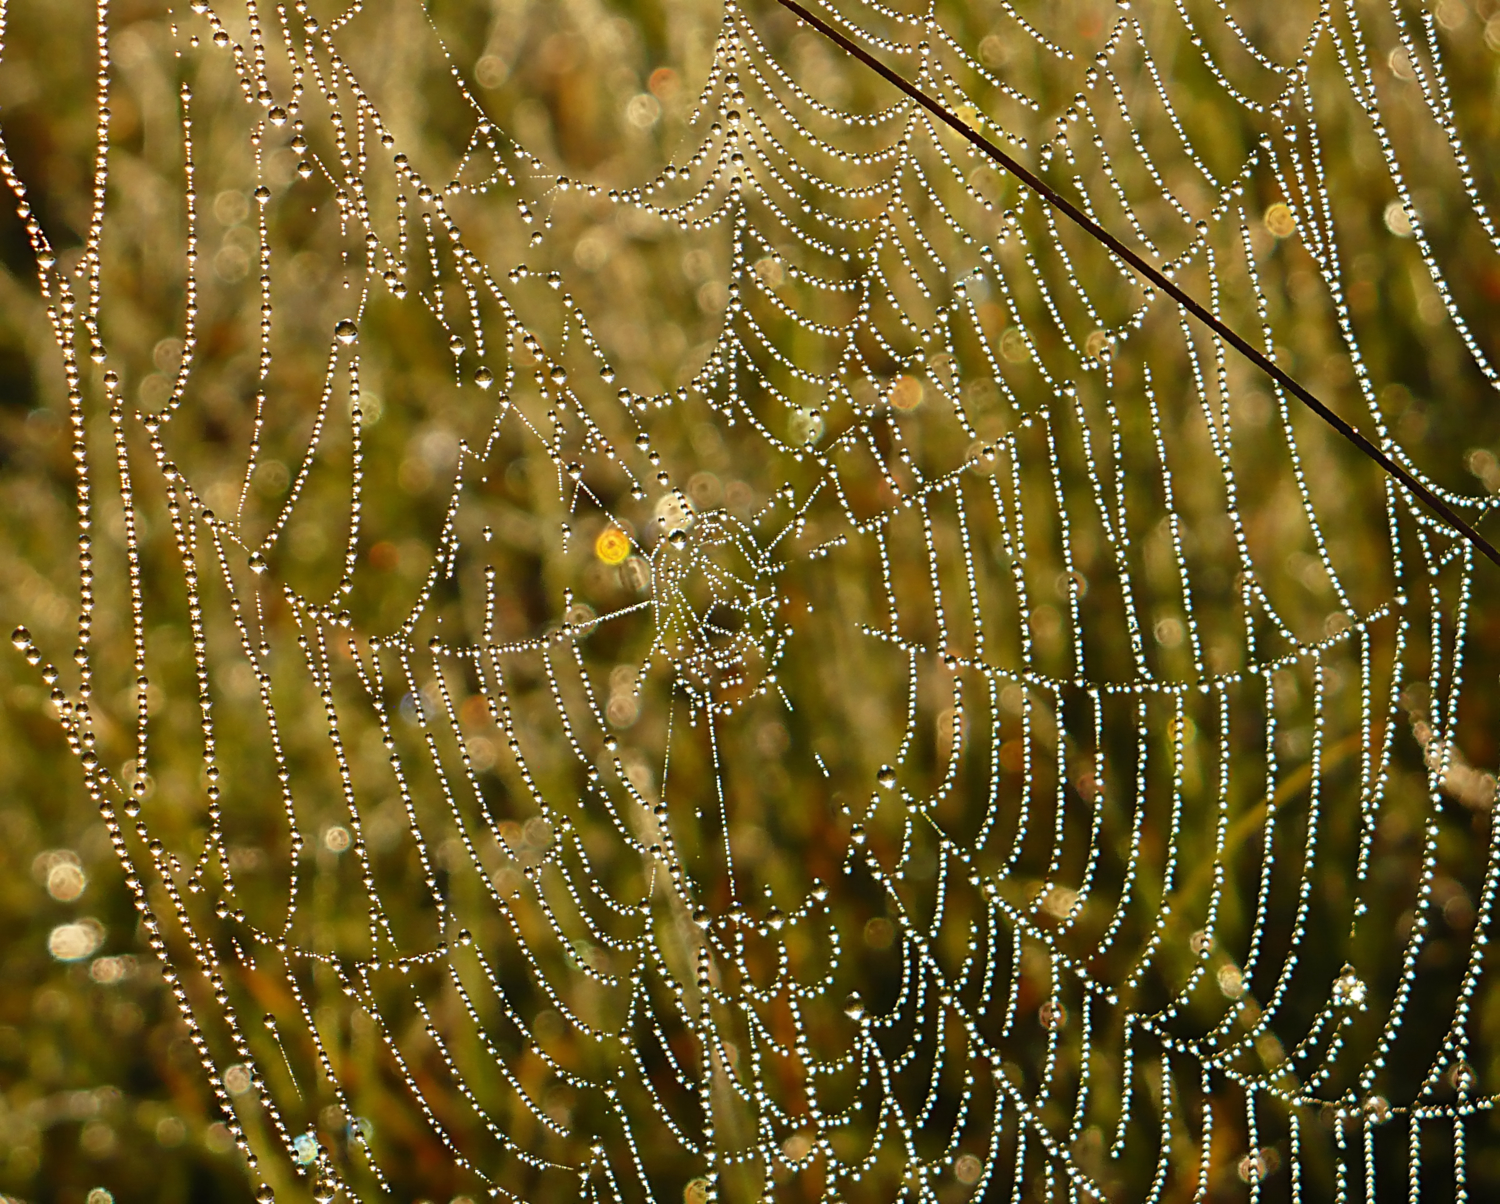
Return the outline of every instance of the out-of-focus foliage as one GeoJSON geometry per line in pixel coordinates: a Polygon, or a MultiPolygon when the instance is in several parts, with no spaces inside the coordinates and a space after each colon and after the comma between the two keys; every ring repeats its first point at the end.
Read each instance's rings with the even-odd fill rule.
{"type": "MultiPolygon", "coordinates": [[[[142,935],[117,859],[35,671],[7,651],[0,685],[0,1190],[30,1201],[82,1201],[99,1185],[123,1202],[250,1199],[245,1170],[142,935]]],[[[341,33],[348,58],[416,167],[431,180],[451,176],[473,130],[438,51],[438,35],[489,117],[554,171],[610,189],[639,184],[679,147],[718,37],[719,9],[696,0],[432,0],[369,4],[341,33]]],[[[1385,419],[1423,472],[1452,490],[1500,492],[1500,420],[1404,230],[1378,146],[1348,106],[1346,137],[1323,127],[1347,293],[1385,419]]],[[[709,356],[728,302],[729,230],[679,234],[577,192],[547,198],[547,239],[534,249],[512,206],[462,194],[450,206],[497,275],[524,259],[537,276],[560,270],[624,384],[647,395],[685,383],[709,356]]],[[[139,0],[111,5],[111,173],[103,287],[133,301],[104,313],[104,336],[133,406],[161,408],[181,357],[183,197],[176,48],[168,25],[199,18],[139,0]]],[[[361,320],[365,495],[355,627],[380,632],[397,626],[429,568],[461,439],[481,441],[488,425],[426,316],[380,297],[361,320]]],[[[38,293],[35,264],[13,204],[0,207],[0,620],[22,624],[61,662],[77,641],[76,493],[60,361],[38,293]]],[[[192,404],[172,432],[173,452],[218,514],[235,513],[256,373],[257,239],[248,107],[225,73],[205,70],[193,80],[201,290],[192,404]]],[[[66,272],[75,265],[91,218],[96,12],[75,0],[10,0],[0,70],[0,134],[66,272]]],[[[845,833],[797,791],[817,792],[811,753],[854,761],[890,720],[870,700],[900,668],[883,656],[858,665],[835,681],[804,659],[786,666],[789,685],[846,710],[809,736],[807,757],[783,766],[789,734],[773,719],[739,732],[733,754],[760,766],[758,783],[738,793],[734,833],[765,889],[836,872],[845,833]]],[[[247,486],[246,521],[263,529],[287,491],[326,366],[326,333],[353,305],[366,276],[361,250],[330,205],[304,207],[275,230],[277,324],[318,334],[280,354],[269,390],[263,462],[247,486]]],[[[152,677],[153,815],[187,847],[202,837],[200,730],[183,585],[166,571],[150,579],[152,677]]],[[[1500,263],[1456,198],[1446,144],[1412,100],[1392,121],[1423,221],[1450,275],[1455,300],[1485,352],[1500,357],[1500,263]]],[[[221,749],[233,864],[250,907],[277,856],[274,766],[251,757],[261,735],[255,675],[229,655],[233,633],[226,619],[214,627],[221,749]]],[[[566,515],[550,485],[555,466],[538,446],[515,443],[487,488],[484,511],[509,550],[500,613],[522,631],[547,616],[567,566],[543,550],[566,515]]],[[[1310,258],[1287,234],[1272,194],[1252,197],[1253,240],[1293,371],[1337,407],[1354,413],[1353,373],[1310,258]]],[[[1453,102],[1482,196],[1500,209],[1500,108],[1500,11],[1492,0],[1440,0],[1453,102]]],[[[401,1156],[386,1168],[401,1199],[470,1191],[385,1068],[373,1034],[336,1016],[362,1116],[401,1156]]],[[[1457,788],[1448,806],[1433,937],[1420,968],[1442,982],[1462,972],[1491,825],[1490,808],[1457,788]]],[[[313,803],[320,844],[305,857],[316,928],[298,937],[335,952],[360,936],[359,891],[331,777],[313,803]]],[[[1475,687],[1464,699],[1463,755],[1481,770],[1500,762],[1500,697],[1487,679],[1500,649],[1494,570],[1480,566],[1469,630],[1475,687]]],[[[306,504],[279,543],[273,571],[312,595],[337,583],[343,517],[335,484],[312,477],[306,504]]],[[[135,706],[128,609],[112,604],[95,617],[96,724],[113,772],[124,761],[135,706]]],[[[768,495],[743,428],[727,435],[705,418],[657,437],[669,463],[701,462],[704,496],[768,495]]],[[[754,6],[771,45],[830,101],[886,103],[884,89],[770,4],[754,6]]],[[[1390,882],[1391,926],[1412,928],[1411,886],[1420,873],[1419,805],[1393,816],[1374,876],[1390,882]]],[[[1337,515],[1345,480],[1378,497],[1371,470],[1332,439],[1308,428],[1304,466],[1324,513],[1337,515]]],[[[1331,529],[1350,579],[1373,591],[1387,585],[1381,513],[1347,512],[1331,529]]],[[[404,813],[395,797],[371,811],[365,836],[420,918],[422,869],[401,842],[404,813]]],[[[873,895],[843,917],[872,998],[892,981],[890,921],[873,895]]],[[[1249,34],[1293,58],[1313,5],[1241,5],[1249,34]]],[[[1324,613],[1328,583],[1309,548],[1291,545],[1275,571],[1324,613]]],[[[292,756],[311,764],[317,692],[281,698],[292,756]]],[[[1500,1131],[1486,1116],[1470,1130],[1475,1180],[1500,1186],[1500,1131]]],[[[971,45],[983,45],[1002,5],[952,5],[952,27],[971,45]]],[[[377,771],[387,754],[379,729],[369,723],[344,734],[358,773],[377,771]]],[[[502,752],[482,708],[464,711],[469,754],[486,770],[502,752]]],[[[282,140],[266,148],[265,175],[277,189],[295,188],[298,157],[282,140]]],[[[125,524],[117,496],[97,498],[96,541],[121,546],[125,524]]],[[[1230,165],[1254,142],[1247,127],[1197,134],[1230,165]]],[[[859,610],[864,579],[851,575],[811,602],[859,610]]],[[[141,536],[148,561],[169,567],[171,530],[147,520],[141,536]]],[[[254,1006],[284,1015],[292,1004],[269,980],[245,986],[254,1006]]],[[[1088,45],[1111,6],[1079,4],[1073,34],[1088,45]]],[[[629,581],[595,572],[599,609],[632,594],[629,581]]],[[[987,62],[1012,74],[1048,70],[990,44],[987,62]]],[[[550,1140],[531,1116],[507,1118],[522,1147],[550,1140]]],[[[1413,800],[1426,792],[1415,743],[1400,773],[1413,800]]],[[[552,833],[509,820],[517,848],[545,847],[552,833]]],[[[308,1120],[334,1133],[348,1120],[307,1100],[308,1120]]],[[[120,598],[123,578],[101,558],[99,595],[120,598]]],[[[1174,463],[1187,513],[1196,506],[1192,466],[1174,463]]],[[[1215,1191],[1241,1190],[1227,1144],[1215,1191]]],[[[1477,1020],[1495,1051],[1496,1004],[1482,999],[1477,1020]]],[[[1167,417],[1184,448],[1198,435],[1178,406],[1167,417]]],[[[1340,72],[1320,51],[1312,78],[1332,91],[1340,72]]],[[[1398,89],[1411,68],[1392,56],[1378,85],[1398,89]]],[[[142,509],[164,514],[160,483],[141,482],[142,509]]],[[[1297,899],[1276,897],[1269,929],[1288,924],[1297,899]]],[[[455,1103],[438,1076],[423,1081],[440,1111],[455,1103]]],[[[936,765],[941,732],[929,722],[920,756],[936,765]]],[[[1271,400],[1261,391],[1267,460],[1273,462],[1271,400]]],[[[601,853],[599,865],[625,883],[636,870],[601,853]]],[[[1155,635],[1169,649],[1185,640],[1174,618],[1155,635]]],[[[101,426],[90,452],[106,464],[115,454],[101,426]]],[[[91,406],[102,407],[98,370],[85,362],[91,406]]],[[[987,175],[977,184],[1013,202],[1014,187],[987,175]]],[[[1423,700],[1405,695],[1402,714],[1417,730],[1423,700]]],[[[711,790],[709,769],[688,763],[679,772],[711,790]]],[[[473,619],[457,600],[443,613],[453,628],[473,619]]],[[[558,1091],[544,1106],[567,1117],[575,1101],[558,1091]]],[[[1198,537],[1228,547],[1228,534],[1205,523],[1198,537]]],[[[584,559],[598,530],[579,522],[584,559]]],[[[1255,882],[1234,883],[1250,911],[1255,882]]],[[[1264,539],[1281,529],[1267,504],[1264,539]]],[[[950,1175],[942,1199],[964,1198],[950,1175]]]]}

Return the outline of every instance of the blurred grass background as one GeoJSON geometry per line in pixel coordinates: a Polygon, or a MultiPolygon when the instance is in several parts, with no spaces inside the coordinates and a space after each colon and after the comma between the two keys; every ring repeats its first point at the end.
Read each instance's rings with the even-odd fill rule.
{"type": "MultiPolygon", "coordinates": [[[[122,1201],[249,1200],[245,1174],[141,935],[116,857],[34,671],[8,652],[0,670],[0,1190],[25,1201],[83,1201],[100,1186],[122,1201]],[[61,960],[67,939],[96,942],[95,956],[61,960]]],[[[619,188],[641,180],[676,147],[709,59],[719,14],[710,3],[449,0],[428,6],[457,66],[493,120],[560,173],[619,188]]],[[[1332,102],[1347,130],[1324,129],[1354,312],[1388,421],[1416,462],[1446,487],[1500,491],[1500,419],[1413,253],[1373,139],[1332,102]]],[[[112,360],[143,409],[161,406],[180,357],[180,172],[169,22],[194,18],[141,0],[111,6],[113,185],[105,283],[133,301],[104,315],[112,360]]],[[[454,202],[488,263],[562,269],[625,381],[643,393],[677,386],[708,352],[727,300],[725,231],[670,238],[581,202],[558,202],[547,246],[528,255],[522,229],[478,197],[454,202]]],[[[58,358],[38,295],[35,266],[13,206],[2,206],[0,226],[0,619],[26,625],[60,660],[72,646],[77,607],[73,468],[58,358]]],[[[393,583],[360,593],[358,623],[371,631],[391,625],[425,570],[458,435],[475,433],[444,347],[404,311],[377,305],[362,331],[371,489],[365,520],[370,562],[393,583]]],[[[180,425],[181,455],[217,510],[231,510],[243,397],[253,377],[254,245],[246,109],[224,77],[195,81],[204,298],[194,406],[180,425]]],[[[8,5],[0,83],[0,132],[66,270],[88,226],[93,123],[93,10],[81,3],[29,1],[8,5]]],[[[470,133],[414,4],[391,3],[350,26],[348,53],[413,162],[433,180],[452,170],[470,133]]],[[[1500,354],[1500,264],[1464,211],[1439,133],[1410,97],[1392,121],[1429,232],[1474,332],[1490,355],[1500,354]]],[[[1492,0],[1440,0],[1452,96],[1482,197],[1500,204],[1500,128],[1500,16],[1492,0]]],[[[322,332],[344,311],[364,269],[327,208],[277,229],[291,290],[277,297],[278,321],[322,332]]],[[[1278,331],[1286,331],[1299,376],[1325,394],[1349,388],[1351,372],[1332,339],[1329,306],[1305,256],[1286,243],[1274,260],[1278,331]]],[[[1491,666],[1500,647],[1500,608],[1482,585],[1471,621],[1478,688],[1465,718],[1469,761],[1493,767],[1500,744],[1491,666]]],[[[515,469],[489,504],[498,530],[521,549],[562,512],[536,483],[550,468],[535,449],[514,448],[515,469]]],[[[1431,962],[1460,965],[1490,817],[1474,807],[1454,830],[1472,832],[1444,879],[1453,930],[1431,962]]],[[[762,4],[770,36],[831,99],[874,102],[880,91],[762,4]]],[[[186,799],[196,787],[191,751],[197,716],[158,714],[158,795],[186,799]]],[[[309,590],[329,585],[330,535],[316,519],[292,525],[275,569],[309,590]]],[[[100,704],[130,714],[126,615],[106,609],[95,625],[100,680],[124,696],[100,704]]],[[[448,1171],[429,1138],[406,1132],[400,1198],[447,1197],[448,1171]]],[[[152,649],[165,661],[161,698],[181,697],[191,669],[182,617],[152,627],[152,649]]],[[[1314,6],[1263,5],[1247,23],[1289,58],[1314,6]]],[[[662,438],[668,456],[717,463],[726,479],[746,452],[681,432],[662,438]]],[[[324,367],[310,343],[284,357],[276,385],[289,395],[315,391],[324,367]]],[[[288,457],[272,458],[252,482],[251,505],[267,512],[286,490],[288,457]]],[[[403,1105],[375,1081],[364,1099],[377,1131],[403,1132],[403,1105]]],[[[949,26],[981,45],[999,10],[954,5],[949,26]]],[[[768,812],[747,829],[794,852],[819,843],[818,831],[780,831],[768,812]]],[[[1382,515],[1348,515],[1345,548],[1365,538],[1378,550],[1382,515]]],[[[1068,20],[1082,43],[1096,35],[1107,6],[1081,6],[1068,20]]],[[[291,184],[297,156],[276,148],[265,171],[278,188],[291,184]]],[[[1047,67],[993,44],[987,53],[1018,77],[1047,67]]],[[[275,411],[272,437],[294,446],[306,415],[275,411]]],[[[1322,486],[1355,469],[1326,449],[1312,467],[1322,486]]],[[[1494,1128],[1474,1147],[1490,1183],[1500,1182],[1494,1128]]],[[[746,747],[773,760],[786,734],[765,725],[746,747]]],[[[224,679],[228,714],[245,701],[253,683],[224,679]]],[[[860,921],[874,966],[891,939],[860,921]]],[[[1392,859],[1392,880],[1404,881],[1415,867],[1411,847],[1392,859]]],[[[159,584],[162,614],[181,607],[180,584],[159,584]]],[[[318,853],[319,881],[339,881],[331,846],[318,853]]],[[[1289,555],[1277,572],[1317,578],[1317,567],[1289,555]]],[[[202,823],[185,802],[176,827],[185,838],[202,823]]],[[[510,603],[523,618],[536,610],[521,583],[510,603]]],[[[1410,76],[1393,56],[1381,86],[1410,76]]],[[[517,552],[516,580],[543,568],[517,552]]],[[[257,841],[239,845],[253,873],[257,841]]],[[[259,786],[245,782],[246,814],[259,786]]]]}

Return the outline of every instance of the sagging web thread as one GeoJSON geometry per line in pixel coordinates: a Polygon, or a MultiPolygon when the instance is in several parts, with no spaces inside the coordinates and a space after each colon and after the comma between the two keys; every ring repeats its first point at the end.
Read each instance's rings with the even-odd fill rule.
{"type": "MultiPolygon", "coordinates": [[[[186,196],[184,353],[166,403],[143,413],[108,355],[109,59],[101,60],[96,203],[80,268],[65,275],[7,157],[68,382],[80,496],[80,676],[44,670],[172,989],[263,1197],[300,1176],[320,1200],[401,1190],[410,1173],[397,1137],[365,1118],[348,1070],[361,1039],[446,1163],[436,1179],[515,1198],[944,1197],[1187,1198],[1231,1176],[1248,1194],[1416,1192],[1433,1177],[1464,1199],[1470,1141],[1491,1108],[1478,1021],[1497,860],[1467,825],[1493,805],[1494,778],[1464,762],[1455,738],[1471,599],[1472,555],[1392,488],[1332,454],[1276,393],[903,99],[843,108],[824,71],[790,69],[767,40],[771,14],[729,3],[692,128],[698,140],[646,185],[619,191],[561,178],[490,121],[454,70],[475,133],[452,179],[423,178],[339,49],[360,8],[320,22],[304,4],[221,12],[195,2],[174,43],[203,74],[230,72],[252,112],[259,360],[242,482],[215,511],[187,463],[199,343],[194,86],[180,91],[186,196]],[[493,264],[472,249],[459,215],[513,206],[531,248],[572,201],[727,241],[723,328],[700,370],[677,389],[614,388],[616,370],[561,273],[493,264]],[[486,416],[459,451],[424,579],[398,623],[365,627],[366,349],[399,306],[421,310],[454,363],[461,412],[486,416]],[[326,368],[285,498],[258,517],[250,490],[278,389],[277,284],[276,230],[312,201],[334,204],[358,286],[326,337],[326,368]],[[168,571],[145,526],[165,540],[191,633],[191,685],[175,705],[202,708],[201,845],[189,848],[152,795],[152,575],[168,571]],[[97,606],[129,611],[137,705],[126,771],[105,756],[90,634],[97,606]],[[283,545],[340,456],[347,538],[330,587],[299,589],[283,545]],[[1421,960],[1461,873],[1471,882],[1462,954],[1434,989],[1421,960]],[[94,525],[101,494],[122,503],[124,582],[96,598],[94,525]],[[530,499],[544,533],[493,502],[509,465],[551,466],[530,499]],[[251,667],[251,735],[216,686],[215,656],[251,667]],[[1415,850],[1399,890],[1374,872],[1403,832],[1415,850]],[[297,180],[271,187],[263,164],[284,143],[298,155],[297,180]],[[379,806],[397,816],[399,859],[372,838],[379,806]],[[234,868],[230,847],[259,839],[270,868],[234,868]],[[1330,507],[1330,464],[1365,510],[1330,507]],[[113,463],[88,441],[100,419],[113,431],[113,463]]],[[[1348,394],[1384,449],[1421,473],[1384,417],[1345,293],[1321,112],[1358,112],[1379,145],[1402,227],[1476,370],[1495,383],[1407,188],[1374,70],[1386,41],[1451,146],[1465,202],[1495,244],[1444,76],[1442,27],[1400,5],[1322,6],[1291,62],[1264,51],[1227,4],[1101,9],[1092,23],[1003,2],[982,43],[968,14],[850,3],[819,11],[1006,146],[1282,356],[1263,228],[1306,253],[1351,370],[1348,394]],[[1190,116],[1157,51],[1165,21],[1204,73],[1190,116]],[[1212,146],[1215,115],[1258,133],[1241,147],[1212,146]]],[[[1432,485],[1460,513],[1482,518],[1488,500],[1432,485]]]]}

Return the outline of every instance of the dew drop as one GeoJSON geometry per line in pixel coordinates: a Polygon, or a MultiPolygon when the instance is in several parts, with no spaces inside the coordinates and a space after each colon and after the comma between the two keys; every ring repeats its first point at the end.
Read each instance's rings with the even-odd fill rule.
{"type": "Polygon", "coordinates": [[[883,788],[888,790],[895,787],[897,780],[895,769],[889,765],[883,765],[877,772],[877,782],[883,788]]]}
{"type": "Polygon", "coordinates": [[[346,318],[338,321],[335,327],[335,337],[342,344],[347,346],[355,342],[358,334],[356,324],[351,320],[346,318]]]}

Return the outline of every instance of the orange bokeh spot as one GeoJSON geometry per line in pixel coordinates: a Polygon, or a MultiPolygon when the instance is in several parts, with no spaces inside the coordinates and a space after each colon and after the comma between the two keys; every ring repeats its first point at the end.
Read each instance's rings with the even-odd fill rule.
{"type": "Polygon", "coordinates": [[[395,544],[390,541],[381,541],[370,548],[368,554],[368,560],[372,567],[381,571],[389,571],[397,568],[400,562],[400,553],[395,544]]]}
{"type": "Polygon", "coordinates": [[[661,100],[671,99],[679,91],[680,84],[677,72],[671,68],[663,66],[658,68],[652,72],[648,80],[648,87],[651,93],[661,100]]]}
{"type": "Polygon", "coordinates": [[[607,526],[596,539],[595,548],[596,556],[607,565],[618,565],[627,559],[631,553],[631,544],[629,538],[619,527],[607,526]]]}
{"type": "Polygon", "coordinates": [[[924,391],[921,381],[909,375],[901,375],[896,378],[890,393],[890,403],[893,408],[902,411],[911,411],[921,404],[924,391]]]}
{"type": "Polygon", "coordinates": [[[476,694],[470,696],[463,701],[460,708],[460,718],[465,728],[478,728],[487,725],[491,719],[488,700],[484,694],[476,694]]]}

